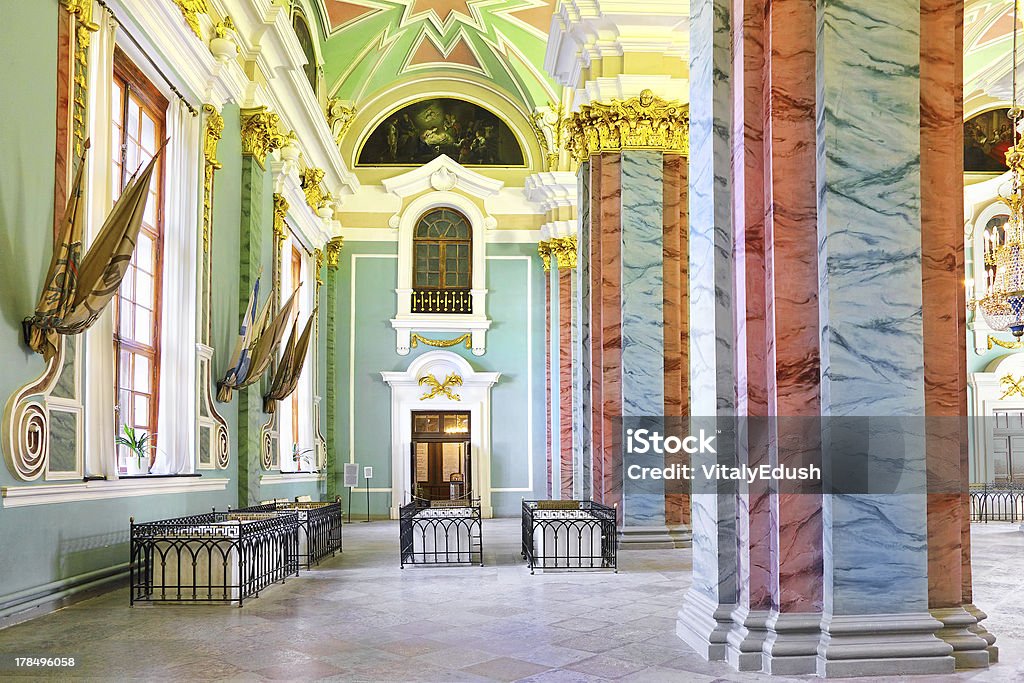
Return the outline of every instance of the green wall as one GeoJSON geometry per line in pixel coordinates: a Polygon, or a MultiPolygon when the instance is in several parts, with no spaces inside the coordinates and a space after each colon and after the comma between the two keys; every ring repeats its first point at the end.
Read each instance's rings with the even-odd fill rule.
{"type": "MultiPolygon", "coordinates": [[[[490,244],[487,248],[487,313],[493,324],[487,335],[486,353],[478,357],[460,345],[449,349],[465,357],[476,371],[501,372],[501,377],[492,390],[492,423],[491,488],[530,488],[526,491],[495,492],[492,497],[495,515],[518,515],[522,498],[542,497],[545,490],[544,405],[544,272],[534,244],[490,244]],[[527,480],[531,441],[533,465],[533,482],[527,480]]],[[[336,318],[340,334],[337,353],[337,377],[338,411],[336,417],[339,462],[354,461],[374,467],[373,489],[386,488],[386,492],[371,492],[371,515],[386,516],[391,503],[391,389],[381,380],[381,371],[404,371],[416,356],[436,349],[422,345],[401,357],[396,351],[396,335],[389,322],[396,313],[397,243],[346,241],[341,257],[336,318]],[[352,322],[353,288],[353,263],[355,267],[354,328],[352,322]]],[[[353,504],[353,515],[366,514],[365,489],[358,489],[353,504]]],[[[338,489],[347,502],[349,491],[342,486],[342,471],[338,465],[338,489]]]]}

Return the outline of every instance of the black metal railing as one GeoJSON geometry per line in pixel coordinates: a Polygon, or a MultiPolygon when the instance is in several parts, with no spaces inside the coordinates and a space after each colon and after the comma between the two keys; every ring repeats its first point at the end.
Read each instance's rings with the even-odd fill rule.
{"type": "Polygon", "coordinates": [[[411,308],[411,313],[472,314],[472,296],[470,290],[434,289],[414,289],[412,293],[411,308]]]}
{"type": "Polygon", "coordinates": [[[1000,521],[1013,522],[1024,521],[1024,483],[986,483],[984,484],[970,484],[970,517],[972,522],[979,522],[1000,521]]]}
{"type": "Polygon", "coordinates": [[[258,597],[261,590],[273,583],[284,582],[286,577],[298,574],[298,515],[294,512],[212,512],[203,514],[136,524],[132,521],[130,539],[130,605],[140,602],[236,602],[240,607],[248,597],[258,597]]]}
{"type": "Polygon", "coordinates": [[[585,500],[539,501],[524,500],[522,506],[522,556],[527,562],[532,574],[536,568],[549,569],[612,569],[617,571],[616,509],[585,500]]]}
{"type": "Polygon", "coordinates": [[[299,539],[298,554],[300,566],[309,569],[326,558],[342,551],[342,522],[343,516],[340,498],[332,502],[308,502],[279,501],[239,509],[237,512],[294,512],[297,516],[299,524],[299,539]]]}
{"type": "Polygon", "coordinates": [[[481,512],[479,500],[460,499],[452,500],[429,500],[414,498],[412,502],[400,508],[400,560],[402,568],[407,564],[483,564],[481,512]]]}

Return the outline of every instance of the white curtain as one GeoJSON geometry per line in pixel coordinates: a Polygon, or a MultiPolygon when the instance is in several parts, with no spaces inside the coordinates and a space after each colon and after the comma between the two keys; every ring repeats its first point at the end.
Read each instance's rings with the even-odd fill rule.
{"type": "MultiPolygon", "coordinates": [[[[93,9],[93,21],[100,27],[92,36],[90,47],[88,81],[88,110],[90,149],[87,156],[88,170],[86,192],[88,207],[86,230],[86,245],[96,236],[112,206],[112,147],[111,122],[112,118],[111,85],[116,32],[118,25],[106,8],[95,2],[93,9]]],[[[86,474],[117,478],[117,467],[114,443],[114,422],[111,410],[116,401],[113,353],[111,341],[113,336],[113,305],[109,307],[84,335],[83,377],[85,412],[86,474]]]]}
{"type": "Polygon", "coordinates": [[[157,432],[157,456],[151,471],[156,474],[183,474],[194,472],[196,456],[196,367],[197,239],[200,223],[200,188],[202,163],[201,122],[180,99],[172,98],[168,107],[166,135],[170,138],[165,154],[163,187],[165,207],[163,251],[163,283],[160,376],[160,396],[157,432]]]}

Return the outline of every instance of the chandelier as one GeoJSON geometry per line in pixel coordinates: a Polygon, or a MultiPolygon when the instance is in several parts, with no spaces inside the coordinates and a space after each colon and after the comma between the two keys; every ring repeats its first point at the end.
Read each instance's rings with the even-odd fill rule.
{"type": "Polygon", "coordinates": [[[1010,175],[1009,184],[999,192],[1009,208],[1009,220],[1002,226],[985,231],[983,240],[985,269],[984,296],[977,301],[986,322],[995,331],[1010,331],[1017,340],[1024,336],[1024,189],[1021,184],[1024,173],[1024,144],[1019,129],[1022,112],[1018,102],[1017,81],[1017,27],[1019,3],[1014,3],[1013,61],[1013,105],[1009,113],[1012,124],[1014,144],[1005,156],[1010,175]]]}

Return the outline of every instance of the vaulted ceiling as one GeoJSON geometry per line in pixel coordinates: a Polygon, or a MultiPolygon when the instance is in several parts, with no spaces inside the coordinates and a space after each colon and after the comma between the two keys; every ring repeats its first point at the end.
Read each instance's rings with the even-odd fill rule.
{"type": "Polygon", "coordinates": [[[415,78],[468,75],[497,87],[528,111],[557,98],[555,85],[544,72],[543,63],[554,0],[316,0],[327,32],[322,48],[325,81],[330,95],[357,104],[381,89],[400,81],[415,78]]]}
{"type": "MultiPolygon", "coordinates": [[[[1014,0],[968,0],[965,5],[964,42],[964,80],[965,108],[968,113],[977,108],[971,105],[974,100],[986,103],[995,100],[1007,103],[1012,99],[1012,44],[1014,24],[1013,13],[1014,0]]],[[[1021,43],[1019,47],[1019,62],[1024,60],[1024,31],[1017,36],[1021,43]]]]}

